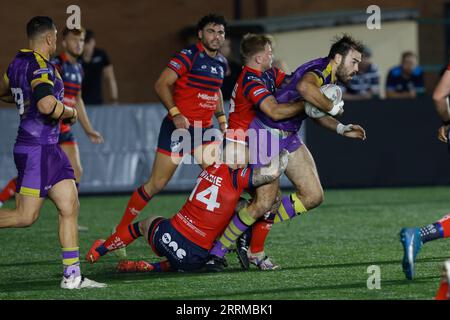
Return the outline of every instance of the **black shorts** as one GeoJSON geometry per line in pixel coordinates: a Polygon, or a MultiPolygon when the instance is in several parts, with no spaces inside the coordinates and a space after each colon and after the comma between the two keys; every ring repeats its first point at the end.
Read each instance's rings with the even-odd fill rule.
{"type": "Polygon", "coordinates": [[[72,131],[67,131],[67,132],[59,134],[58,143],[59,144],[77,144],[76,138],[75,137],[72,131]]]}
{"type": "Polygon", "coordinates": [[[148,242],[156,255],[166,257],[170,264],[171,268],[178,271],[197,271],[203,267],[207,260],[209,251],[195,244],[186,238],[172,226],[169,219],[161,218],[156,218],[149,227],[148,238],[148,242]]]}
{"type": "Polygon", "coordinates": [[[192,154],[195,148],[201,145],[206,145],[212,143],[218,143],[220,142],[204,136],[206,130],[214,128],[213,127],[201,128],[195,128],[191,126],[187,129],[178,129],[178,131],[174,133],[177,129],[172,121],[166,116],[162,122],[158,139],[157,152],[159,152],[171,156],[176,156],[181,157],[186,154],[192,154]]]}

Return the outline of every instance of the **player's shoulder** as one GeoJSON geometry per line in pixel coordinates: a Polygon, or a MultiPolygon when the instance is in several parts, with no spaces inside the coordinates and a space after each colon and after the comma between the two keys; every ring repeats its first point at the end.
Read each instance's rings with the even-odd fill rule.
{"type": "Polygon", "coordinates": [[[253,82],[264,84],[264,82],[262,78],[262,75],[259,75],[251,70],[245,69],[243,71],[243,76],[242,80],[244,85],[248,83],[253,82]]]}
{"type": "Polygon", "coordinates": [[[179,52],[179,53],[183,54],[188,57],[190,58],[194,57],[194,56],[198,51],[199,53],[199,49],[197,44],[193,44],[191,45],[181,49],[179,52]]]}
{"type": "Polygon", "coordinates": [[[218,53],[215,58],[215,60],[222,64],[226,66],[227,65],[228,65],[227,59],[220,53],[218,53]]]}

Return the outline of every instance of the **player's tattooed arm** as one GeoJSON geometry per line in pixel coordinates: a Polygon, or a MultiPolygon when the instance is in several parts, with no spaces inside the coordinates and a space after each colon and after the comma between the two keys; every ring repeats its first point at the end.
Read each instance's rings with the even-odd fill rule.
{"type": "Polygon", "coordinates": [[[349,124],[345,125],[341,123],[332,116],[323,116],[325,117],[317,118],[313,119],[316,123],[329,130],[349,138],[354,138],[364,140],[366,139],[366,134],[364,128],[358,125],[349,124]]]}
{"type": "Polygon", "coordinates": [[[252,183],[253,187],[257,187],[262,185],[267,184],[277,179],[285,170],[287,166],[288,162],[288,158],[289,152],[283,149],[277,157],[273,158],[271,162],[267,165],[259,168],[255,168],[253,172],[252,179],[252,183]]]}

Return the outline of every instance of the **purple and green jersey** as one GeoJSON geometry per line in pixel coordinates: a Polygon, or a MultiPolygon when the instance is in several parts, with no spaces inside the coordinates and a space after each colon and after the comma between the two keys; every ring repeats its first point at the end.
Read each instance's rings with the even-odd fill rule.
{"type": "MultiPolygon", "coordinates": [[[[317,75],[320,81],[320,86],[328,84],[335,83],[336,79],[332,78],[332,66],[328,57],[312,60],[300,66],[291,74],[286,76],[282,84],[277,89],[274,95],[278,103],[283,103],[296,102],[302,100],[303,98],[296,88],[297,84],[306,73],[311,72],[317,75]]],[[[290,132],[296,132],[300,129],[302,122],[307,116],[303,113],[291,118],[279,121],[275,121],[261,111],[257,111],[257,116],[264,126],[290,132]]]]}
{"type": "Polygon", "coordinates": [[[42,145],[57,144],[59,135],[59,123],[50,119],[49,116],[42,114],[37,107],[37,101],[33,98],[32,89],[32,85],[37,82],[42,82],[50,84],[53,88],[53,94],[57,100],[63,102],[64,92],[64,85],[62,80],[55,68],[47,59],[35,51],[27,49],[22,49],[17,54],[14,59],[10,64],[4,76],[4,81],[8,83],[19,111],[20,119],[20,123],[16,140],[17,144],[33,145],[42,145]]]}

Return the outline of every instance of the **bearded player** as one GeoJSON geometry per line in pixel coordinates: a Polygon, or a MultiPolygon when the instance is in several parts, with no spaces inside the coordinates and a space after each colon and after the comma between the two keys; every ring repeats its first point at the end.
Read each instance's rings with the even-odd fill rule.
{"type": "MultiPolygon", "coordinates": [[[[258,138],[257,143],[250,144],[250,158],[255,168],[262,165],[261,151],[265,152],[271,149],[274,140],[281,149],[288,146],[290,151],[288,166],[285,173],[296,189],[296,192],[283,198],[278,211],[263,222],[257,233],[251,236],[255,240],[247,254],[253,264],[257,264],[261,270],[274,269],[273,265],[264,253],[264,241],[270,229],[271,224],[291,219],[320,205],[323,200],[323,191],[314,161],[309,151],[297,135],[303,120],[308,117],[306,113],[302,112],[295,116],[285,120],[277,121],[261,108],[256,110],[256,117],[251,123],[249,128],[255,131],[258,138]]],[[[342,112],[342,105],[337,101],[332,101],[323,94],[320,89],[323,85],[336,83],[338,79],[343,82],[347,82],[358,70],[358,65],[361,60],[362,44],[345,34],[333,44],[327,57],[316,59],[302,65],[293,73],[284,79],[283,83],[276,91],[275,95],[277,103],[285,103],[303,100],[332,115],[336,115],[342,112]]],[[[262,196],[254,198],[248,207],[241,209],[237,215],[243,220],[250,222],[241,228],[233,224],[233,220],[211,251],[213,260],[210,265],[216,265],[216,271],[223,270],[223,257],[238,237],[242,234],[256,221],[272,209],[278,192],[278,181],[263,187],[265,189],[262,196]]],[[[321,125],[333,131],[351,138],[365,139],[365,130],[357,125],[343,125],[331,116],[325,116],[316,120],[321,125]]],[[[240,258],[244,268],[248,268],[248,260],[240,254],[240,258]]]]}

